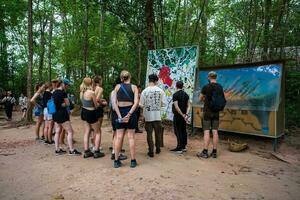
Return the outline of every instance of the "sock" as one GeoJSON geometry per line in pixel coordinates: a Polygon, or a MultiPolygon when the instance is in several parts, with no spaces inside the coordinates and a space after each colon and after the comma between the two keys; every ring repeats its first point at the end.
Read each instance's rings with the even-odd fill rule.
{"type": "Polygon", "coordinates": [[[217,153],[217,149],[213,149],[212,152],[213,153],[217,153]]]}

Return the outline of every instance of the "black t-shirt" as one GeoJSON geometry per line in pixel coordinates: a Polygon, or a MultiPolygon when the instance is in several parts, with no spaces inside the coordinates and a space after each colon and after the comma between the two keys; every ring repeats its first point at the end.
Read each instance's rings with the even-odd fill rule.
{"type": "Polygon", "coordinates": [[[62,107],[63,102],[64,104],[64,99],[67,98],[67,93],[65,91],[57,89],[58,90],[55,90],[52,96],[54,100],[55,105],[57,110],[62,109],[67,109],[64,107],[62,107]]]}
{"type": "MultiPolygon", "coordinates": [[[[188,105],[189,97],[187,93],[182,90],[180,90],[176,92],[173,95],[173,102],[175,102],[176,101],[178,102],[178,106],[184,115],[185,114],[186,114],[187,109],[188,105]]],[[[172,110],[174,114],[178,114],[179,116],[179,114],[176,110],[174,104],[175,103],[173,103],[172,108],[172,110]]]]}
{"type": "Polygon", "coordinates": [[[43,95],[43,104],[44,108],[47,107],[47,102],[51,99],[52,95],[53,94],[49,91],[45,91],[43,95]]]}
{"type": "Polygon", "coordinates": [[[212,112],[209,108],[208,104],[212,97],[212,91],[215,90],[216,90],[217,93],[223,93],[223,89],[221,85],[218,83],[210,83],[206,85],[202,88],[201,93],[201,94],[205,96],[204,105],[204,112],[212,112]]]}

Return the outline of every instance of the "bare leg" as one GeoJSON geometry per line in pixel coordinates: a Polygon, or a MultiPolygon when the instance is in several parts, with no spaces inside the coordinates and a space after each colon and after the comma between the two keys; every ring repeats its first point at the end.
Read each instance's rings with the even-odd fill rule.
{"type": "Polygon", "coordinates": [[[51,142],[52,142],[52,132],[54,123],[53,120],[49,120],[48,123],[48,134],[47,132],[48,137],[48,141],[51,142]]]}
{"type": "Polygon", "coordinates": [[[91,125],[94,130],[94,135],[95,135],[94,139],[95,151],[98,151],[100,147],[101,141],[101,134],[100,127],[98,122],[95,123],[91,125]]]}
{"type": "Polygon", "coordinates": [[[56,131],[54,138],[55,144],[55,148],[57,152],[60,148],[59,140],[61,132],[62,127],[61,126],[60,124],[55,123],[55,127],[56,131]]]}
{"type": "Polygon", "coordinates": [[[62,129],[60,134],[60,138],[59,138],[60,140],[60,144],[65,144],[64,142],[65,138],[65,135],[66,133],[64,129],[62,129]]]}
{"type": "Polygon", "coordinates": [[[74,150],[73,145],[73,134],[74,132],[71,125],[70,121],[67,121],[62,124],[62,125],[65,130],[67,133],[67,139],[70,152],[71,151],[73,151],[74,150]]]}
{"type": "Polygon", "coordinates": [[[37,122],[36,120],[35,130],[36,138],[39,138],[39,134],[41,125],[43,120],[41,116],[40,116],[36,118],[37,122]]]}
{"type": "Polygon", "coordinates": [[[217,149],[218,141],[218,130],[212,130],[213,134],[213,149],[217,149]]]}
{"type": "Polygon", "coordinates": [[[85,120],[84,122],[84,149],[85,151],[89,150],[89,145],[90,131],[91,129],[90,124],[88,124],[85,120]]]}
{"type": "Polygon", "coordinates": [[[45,126],[43,130],[45,138],[46,141],[50,141],[48,139],[48,121],[46,120],[44,121],[45,125],[45,126]]]}
{"type": "Polygon", "coordinates": [[[134,160],[135,158],[135,129],[129,129],[127,134],[128,134],[129,145],[130,147],[131,160],[134,160]]]}
{"type": "Polygon", "coordinates": [[[205,130],[204,133],[204,149],[206,149],[207,151],[210,141],[210,130],[205,130]]]}
{"type": "Polygon", "coordinates": [[[118,129],[116,132],[115,140],[115,144],[114,149],[115,153],[116,157],[115,155],[115,160],[118,160],[118,156],[121,150],[122,145],[122,141],[124,137],[124,134],[125,130],[123,129],[118,129]]]}

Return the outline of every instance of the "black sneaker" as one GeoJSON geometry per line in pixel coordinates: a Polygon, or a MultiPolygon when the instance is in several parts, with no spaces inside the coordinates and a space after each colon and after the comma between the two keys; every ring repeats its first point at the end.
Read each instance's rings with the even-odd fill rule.
{"type": "Polygon", "coordinates": [[[217,152],[213,152],[209,155],[213,158],[217,158],[217,152]]]}
{"type": "Polygon", "coordinates": [[[50,144],[48,140],[45,140],[44,143],[45,145],[49,145],[50,144]]]}
{"type": "Polygon", "coordinates": [[[121,164],[120,160],[114,160],[114,168],[118,168],[122,166],[122,162],[121,164]]]}
{"type": "Polygon", "coordinates": [[[149,152],[146,154],[150,157],[154,157],[154,153],[153,152],[149,152]]]}
{"type": "Polygon", "coordinates": [[[45,137],[43,135],[41,138],[42,141],[45,141],[45,137]]]}
{"type": "Polygon", "coordinates": [[[83,154],[75,149],[73,151],[69,151],[69,155],[75,156],[79,156],[83,154]]]}
{"type": "Polygon", "coordinates": [[[137,165],[137,163],[135,159],[133,160],[131,160],[130,168],[131,166],[131,168],[135,168],[137,165]]]}
{"type": "Polygon", "coordinates": [[[202,152],[204,151],[197,153],[197,157],[202,158],[203,158],[207,159],[209,156],[207,152],[202,152]]]}
{"type": "Polygon", "coordinates": [[[156,154],[160,154],[161,150],[160,149],[156,149],[156,154]]]}
{"type": "Polygon", "coordinates": [[[127,156],[122,153],[121,153],[119,157],[119,160],[126,160],[127,158],[127,156]]]}
{"type": "Polygon", "coordinates": [[[88,150],[84,152],[83,158],[88,158],[93,156],[94,154],[89,150],[88,150]]]}
{"type": "Polygon", "coordinates": [[[115,160],[115,155],[116,154],[112,153],[111,158],[111,160],[115,160]]]}
{"type": "Polygon", "coordinates": [[[113,149],[113,147],[109,147],[109,150],[112,151],[113,149]]]}
{"type": "Polygon", "coordinates": [[[94,154],[94,158],[100,158],[105,156],[105,155],[102,151],[101,153],[98,149],[98,151],[95,151],[94,154]]]}
{"type": "Polygon", "coordinates": [[[173,152],[181,150],[181,148],[180,150],[177,146],[175,149],[171,149],[170,151],[174,151],[173,152]]]}
{"type": "Polygon", "coordinates": [[[66,153],[67,152],[62,149],[57,150],[59,151],[55,150],[55,154],[58,155],[62,155],[66,153]]]}

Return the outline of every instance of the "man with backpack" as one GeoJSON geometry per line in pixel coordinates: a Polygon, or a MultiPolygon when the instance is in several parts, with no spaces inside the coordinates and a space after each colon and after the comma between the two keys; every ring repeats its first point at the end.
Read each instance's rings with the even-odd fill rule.
{"type": "Polygon", "coordinates": [[[12,93],[11,91],[7,91],[7,95],[1,100],[1,103],[4,104],[5,112],[7,116],[7,120],[10,121],[11,121],[12,117],[12,115],[13,107],[16,101],[14,97],[13,98],[12,93]]]}
{"type": "Polygon", "coordinates": [[[200,100],[204,102],[203,115],[203,121],[202,126],[204,133],[204,146],[203,151],[198,153],[197,156],[203,158],[209,158],[208,152],[208,148],[210,141],[210,130],[212,130],[213,138],[213,149],[210,155],[211,157],[216,158],[217,156],[218,133],[219,123],[219,112],[223,110],[226,104],[226,100],[224,96],[224,92],[222,86],[216,82],[217,76],[216,72],[212,71],[208,73],[208,81],[209,83],[204,86],[201,91],[200,100]]]}

